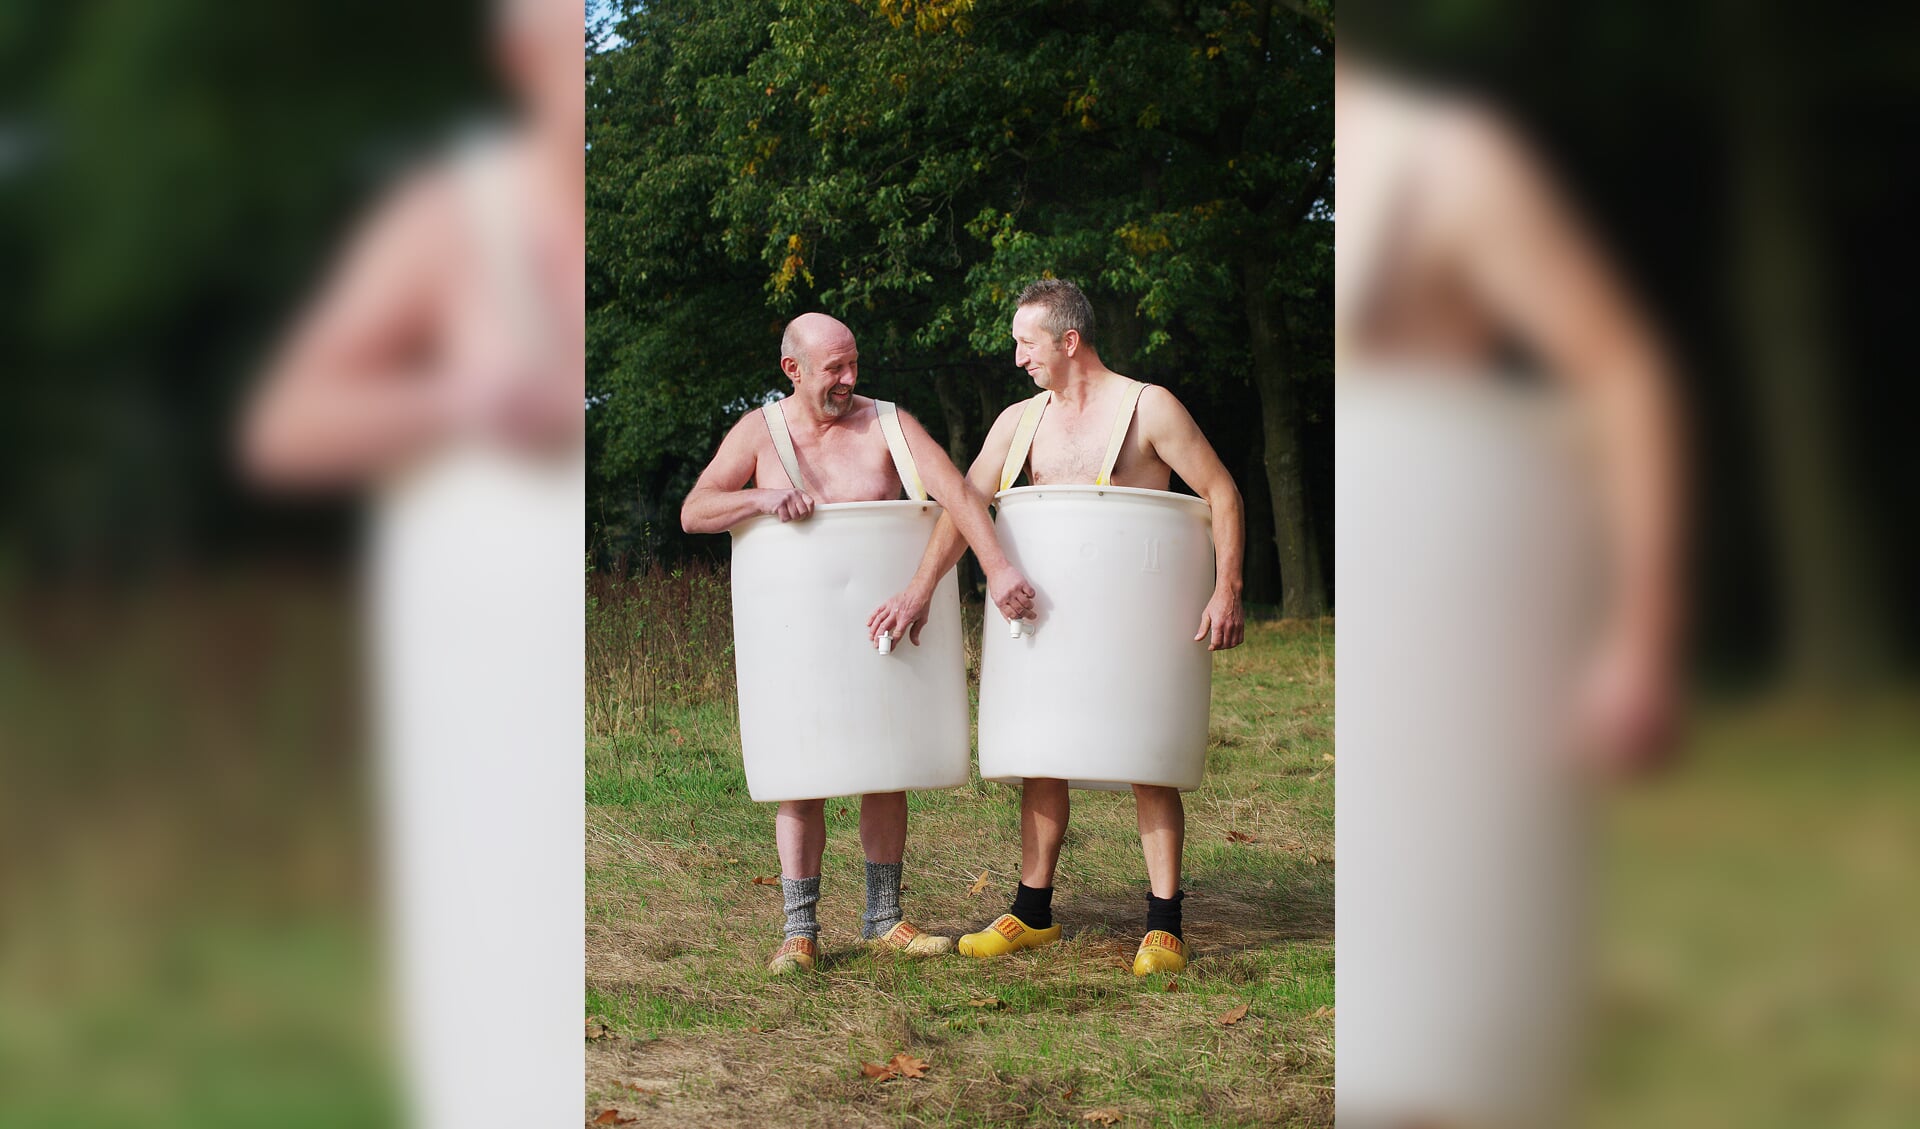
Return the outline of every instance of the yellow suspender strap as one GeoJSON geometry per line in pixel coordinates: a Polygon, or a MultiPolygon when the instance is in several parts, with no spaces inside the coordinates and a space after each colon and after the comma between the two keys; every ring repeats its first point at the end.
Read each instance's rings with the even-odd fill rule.
{"type": "Polygon", "coordinates": [[[1133,382],[1124,394],[1120,409],[1113,425],[1102,468],[1096,480],[1096,485],[1104,486],[1111,484],[1111,477],[1136,408],[1139,398],[1147,385],[1141,382],[1133,382]]]}
{"type": "Polygon", "coordinates": [[[761,410],[781,464],[790,481],[791,487],[803,491],[807,489],[802,482],[792,439],[779,402],[766,404],[761,410]]]}
{"type": "Polygon", "coordinates": [[[1045,391],[1029,400],[1017,426],[1003,469],[999,488],[1003,491],[1012,487],[1013,483],[1018,480],[1026,464],[1033,438],[1043,413],[1051,399],[1051,391],[1045,391]]]}
{"type": "Polygon", "coordinates": [[[896,470],[910,498],[916,501],[925,501],[927,496],[917,472],[917,467],[899,422],[896,405],[891,402],[875,400],[879,421],[893,459],[896,470]]]}

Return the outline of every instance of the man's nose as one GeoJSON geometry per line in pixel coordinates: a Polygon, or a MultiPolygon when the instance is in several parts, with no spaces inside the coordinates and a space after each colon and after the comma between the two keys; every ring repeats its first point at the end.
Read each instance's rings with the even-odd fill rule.
{"type": "Polygon", "coordinates": [[[1023,349],[1016,348],[1015,362],[1017,367],[1025,368],[1028,362],[1028,358],[1023,349]]]}

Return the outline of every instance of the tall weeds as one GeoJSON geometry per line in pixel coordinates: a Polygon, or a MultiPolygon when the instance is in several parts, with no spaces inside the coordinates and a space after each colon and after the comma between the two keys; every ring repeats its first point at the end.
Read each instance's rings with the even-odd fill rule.
{"type": "Polygon", "coordinates": [[[654,710],[663,703],[687,704],[732,698],[734,691],[733,644],[730,588],[727,567],[697,560],[670,567],[655,561],[642,570],[594,571],[587,576],[586,633],[586,725],[589,738],[609,738],[641,730],[654,710]]]}
{"type": "MultiPolygon", "coordinates": [[[[710,701],[731,701],[735,693],[732,617],[728,567],[695,559],[683,565],[668,566],[656,561],[640,570],[590,571],[586,585],[586,720],[588,737],[608,739],[644,730],[654,710],[663,704],[690,705],[710,701]]],[[[983,609],[980,603],[962,602],[963,644],[969,685],[977,685],[983,609]]]]}

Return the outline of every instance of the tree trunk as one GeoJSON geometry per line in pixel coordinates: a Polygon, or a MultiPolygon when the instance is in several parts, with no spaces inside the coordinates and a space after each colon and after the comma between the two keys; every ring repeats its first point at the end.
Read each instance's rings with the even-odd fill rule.
{"type": "Polygon", "coordinates": [[[1255,386],[1259,394],[1265,455],[1264,462],[1280,569],[1283,618],[1316,618],[1328,612],[1326,591],[1308,505],[1299,432],[1300,403],[1296,388],[1291,345],[1285,333],[1284,312],[1280,302],[1267,294],[1270,265],[1252,260],[1243,268],[1244,290],[1255,386]]]}
{"type": "Polygon", "coordinates": [[[1245,509],[1245,553],[1243,598],[1247,604],[1276,604],[1280,602],[1277,548],[1274,532],[1274,516],[1264,459],[1264,446],[1259,433],[1255,431],[1235,475],[1241,484],[1245,509]]]}
{"type": "Polygon", "coordinates": [[[974,382],[980,405],[981,411],[983,441],[1002,410],[1007,407],[1007,403],[998,401],[1003,394],[1000,381],[983,369],[975,369],[974,374],[974,382]]]}
{"type": "Polygon", "coordinates": [[[1833,377],[1843,366],[1827,326],[1832,318],[1821,304],[1830,283],[1807,179],[1819,175],[1806,139],[1814,126],[1777,84],[1775,65],[1793,57],[1787,32],[1771,19],[1755,23],[1758,53],[1738,52],[1731,135],[1738,191],[1729,215],[1740,268],[1740,309],[1763,454],[1763,482],[1777,540],[1784,633],[1781,677],[1791,690],[1814,694],[1856,687],[1888,673],[1895,649],[1875,561],[1872,532],[1844,475],[1845,432],[1839,421],[1833,377]]]}
{"type": "Polygon", "coordinates": [[[946,447],[949,457],[964,474],[970,464],[975,451],[969,428],[965,405],[960,393],[958,379],[950,369],[935,369],[934,384],[946,426],[946,447]]]}

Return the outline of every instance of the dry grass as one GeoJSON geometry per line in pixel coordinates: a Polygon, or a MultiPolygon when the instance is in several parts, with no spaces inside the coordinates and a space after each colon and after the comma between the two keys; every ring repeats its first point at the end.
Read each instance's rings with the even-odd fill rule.
{"type": "MultiPolygon", "coordinates": [[[[866,951],[856,941],[863,896],[857,798],[830,803],[821,913],[824,962],[807,982],[773,981],[761,968],[779,936],[779,887],[753,885],[753,876],[777,876],[770,807],[749,802],[741,773],[728,655],[719,669],[697,670],[682,649],[665,655],[681,685],[723,689],[631,701],[613,637],[589,642],[606,656],[590,665],[590,714],[614,722],[589,731],[587,1006],[610,1033],[588,1044],[587,1111],[616,1108],[642,1125],[1078,1125],[1088,1109],[1118,1108],[1131,1124],[1211,1126],[1331,1123],[1332,1063],[1332,625],[1256,622],[1246,647],[1217,658],[1208,781],[1187,798],[1186,931],[1193,963],[1180,976],[1134,979],[1127,967],[1143,926],[1145,878],[1130,796],[1077,792],[1057,886],[1056,914],[1067,930],[1062,945],[985,964],[954,957],[920,962],[866,951]],[[859,1067],[906,1051],[932,1063],[925,1079],[873,1082],[859,1067]],[[1244,1002],[1247,1018],[1225,1027],[1216,1018],[1244,1002]]],[[[1005,907],[1018,859],[1017,790],[975,780],[959,790],[911,795],[905,905],[916,925],[948,935],[979,928],[1005,907]],[[968,887],[984,869],[990,886],[976,897],[968,887]]],[[[687,638],[675,625],[648,624],[649,638],[687,638]]],[[[703,596],[691,590],[671,606],[698,607],[703,596]]],[[[628,610],[600,622],[632,625],[628,610]]]]}
{"type": "Polygon", "coordinates": [[[732,671],[731,599],[726,570],[698,561],[670,568],[654,560],[639,572],[594,572],[587,579],[586,679],[589,687],[585,723],[589,738],[604,738],[634,732],[661,703],[712,699],[731,695],[732,671]]]}

